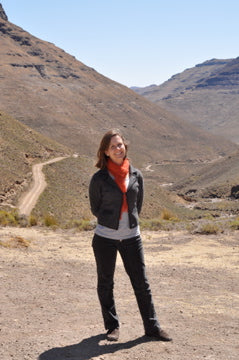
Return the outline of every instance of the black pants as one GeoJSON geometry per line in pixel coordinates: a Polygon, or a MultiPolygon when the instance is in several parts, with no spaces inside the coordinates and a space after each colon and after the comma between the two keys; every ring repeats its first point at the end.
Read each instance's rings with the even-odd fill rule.
{"type": "Polygon", "coordinates": [[[98,283],[97,287],[98,295],[101,306],[105,329],[113,329],[119,326],[119,319],[116,312],[113,290],[114,286],[114,275],[117,253],[118,250],[122,258],[125,269],[129,277],[134,290],[144,327],[146,333],[154,333],[160,326],[156,315],[152,298],[150,286],[146,276],[145,269],[144,256],[142,242],[140,236],[121,241],[104,238],[95,234],[92,243],[97,267],[98,283]]]}

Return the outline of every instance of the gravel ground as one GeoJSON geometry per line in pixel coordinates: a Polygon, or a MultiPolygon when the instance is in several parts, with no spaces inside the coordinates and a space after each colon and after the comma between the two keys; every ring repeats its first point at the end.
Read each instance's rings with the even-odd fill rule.
{"type": "Polygon", "coordinates": [[[196,360],[237,360],[239,352],[239,311],[238,232],[207,236],[182,232],[142,232],[148,277],[150,281],[155,305],[161,325],[173,338],[173,342],[167,343],[152,341],[145,337],[142,324],[131,285],[118,256],[115,277],[115,293],[116,303],[121,323],[121,333],[119,342],[111,343],[106,340],[96,290],[96,270],[91,246],[92,232],[75,233],[71,231],[55,231],[38,228],[0,228],[0,284],[1,315],[0,320],[0,358],[4,360],[67,360],[114,359],[181,360],[185,359],[196,360]]]}

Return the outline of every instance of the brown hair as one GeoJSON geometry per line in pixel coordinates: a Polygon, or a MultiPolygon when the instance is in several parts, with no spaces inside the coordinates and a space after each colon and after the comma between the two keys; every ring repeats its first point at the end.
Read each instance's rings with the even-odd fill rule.
{"type": "Polygon", "coordinates": [[[125,146],[126,152],[126,156],[127,154],[128,148],[128,144],[125,139],[120,130],[116,129],[111,129],[105,133],[100,143],[99,149],[98,149],[97,153],[97,157],[98,159],[95,166],[101,169],[102,169],[106,168],[107,160],[108,157],[106,156],[105,151],[107,151],[109,147],[110,143],[112,137],[117,136],[117,135],[120,136],[125,146]]]}

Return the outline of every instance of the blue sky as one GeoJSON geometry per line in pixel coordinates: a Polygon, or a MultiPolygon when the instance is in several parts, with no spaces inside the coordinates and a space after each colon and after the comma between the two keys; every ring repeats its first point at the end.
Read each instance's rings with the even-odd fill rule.
{"type": "Polygon", "coordinates": [[[105,76],[127,86],[146,86],[152,84],[161,84],[173,75],[204,61],[214,58],[225,59],[239,57],[238,43],[239,33],[239,0],[107,0],[0,0],[8,16],[9,21],[21,27],[35,36],[53,43],[105,76]]]}

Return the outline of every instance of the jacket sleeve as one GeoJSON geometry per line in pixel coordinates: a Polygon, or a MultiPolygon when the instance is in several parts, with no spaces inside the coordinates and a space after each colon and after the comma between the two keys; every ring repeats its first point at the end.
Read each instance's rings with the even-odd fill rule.
{"type": "Polygon", "coordinates": [[[101,193],[99,181],[97,181],[97,179],[95,175],[91,178],[91,179],[89,187],[89,195],[91,211],[93,215],[97,217],[98,215],[99,210],[101,202],[101,193]]]}
{"type": "Polygon", "coordinates": [[[142,174],[139,170],[138,176],[139,190],[137,201],[137,206],[138,214],[140,214],[142,208],[144,193],[144,183],[142,174]]]}

